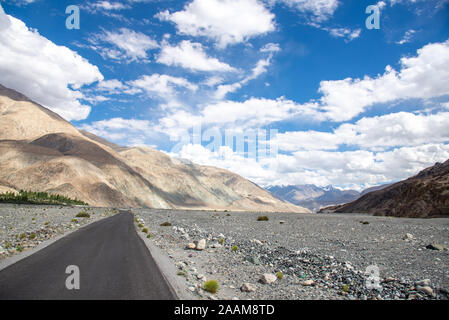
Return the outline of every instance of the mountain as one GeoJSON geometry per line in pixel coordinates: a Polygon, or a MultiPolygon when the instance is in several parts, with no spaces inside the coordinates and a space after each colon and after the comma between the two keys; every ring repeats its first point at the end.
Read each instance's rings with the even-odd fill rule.
{"type": "Polygon", "coordinates": [[[159,151],[148,147],[123,147],[109,142],[88,132],[78,130],[63,118],[17,92],[0,85],[0,192],[21,190],[45,191],[79,199],[95,206],[142,207],[173,209],[220,209],[254,211],[308,212],[308,210],[279,200],[255,184],[235,174],[223,169],[199,165],[174,159],[159,151]]]}
{"type": "Polygon", "coordinates": [[[360,196],[360,192],[353,190],[341,190],[331,186],[323,187],[318,187],[314,185],[308,184],[306,185],[274,186],[267,188],[272,194],[280,199],[287,201],[296,205],[302,206],[314,211],[326,206],[344,203],[352,201],[356,199],[360,196]]]}
{"type": "Polygon", "coordinates": [[[437,163],[433,166],[425,169],[416,175],[408,179],[391,185],[381,190],[374,191],[366,194],[357,200],[343,205],[336,206],[325,208],[320,211],[325,212],[354,213],[367,213],[379,216],[414,217],[422,218],[427,217],[449,216],[449,160],[443,163],[437,163]]]}

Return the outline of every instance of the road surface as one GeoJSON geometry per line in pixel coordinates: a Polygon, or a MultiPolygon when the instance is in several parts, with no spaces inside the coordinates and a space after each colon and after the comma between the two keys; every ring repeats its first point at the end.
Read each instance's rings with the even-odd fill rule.
{"type": "MultiPolygon", "coordinates": [[[[30,256],[0,271],[0,299],[137,299],[166,300],[177,299],[175,294],[161,273],[145,244],[136,232],[132,213],[121,211],[119,214],[90,224],[72,233],[30,256]],[[75,275],[72,271],[66,275],[66,268],[72,265],[79,267],[79,289],[67,290],[66,279],[75,275]]],[[[76,281],[68,281],[73,285],[76,281]]]]}

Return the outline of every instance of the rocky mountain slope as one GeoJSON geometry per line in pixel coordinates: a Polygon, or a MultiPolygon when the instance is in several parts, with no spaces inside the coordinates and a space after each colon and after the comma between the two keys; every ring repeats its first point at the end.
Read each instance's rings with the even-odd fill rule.
{"type": "Polygon", "coordinates": [[[273,195],[281,199],[297,205],[305,207],[313,211],[316,211],[325,206],[340,204],[352,201],[360,197],[360,193],[355,190],[341,190],[331,186],[321,187],[309,184],[307,185],[275,186],[267,188],[273,195]]]}
{"type": "Polygon", "coordinates": [[[425,169],[413,177],[389,186],[384,189],[368,193],[357,200],[347,204],[325,208],[321,212],[358,213],[368,213],[380,216],[415,217],[424,217],[449,216],[449,160],[443,163],[438,163],[431,167],[425,169]]]}
{"type": "Polygon", "coordinates": [[[92,134],[78,130],[68,122],[53,112],[31,101],[21,94],[0,85],[0,192],[24,189],[57,193],[82,200],[95,206],[143,207],[179,209],[220,209],[254,211],[308,212],[308,210],[279,200],[263,189],[251,182],[237,175],[222,169],[185,163],[169,157],[163,153],[148,147],[120,147],[92,134]]]}

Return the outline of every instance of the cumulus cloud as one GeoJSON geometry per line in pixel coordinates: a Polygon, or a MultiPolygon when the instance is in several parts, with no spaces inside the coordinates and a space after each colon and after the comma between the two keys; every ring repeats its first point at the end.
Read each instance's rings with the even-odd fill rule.
{"type": "Polygon", "coordinates": [[[340,4],[338,0],[275,0],[278,2],[285,4],[290,7],[297,10],[302,13],[312,14],[313,19],[319,22],[327,20],[331,17],[337,9],[340,4]]]}
{"type": "Polygon", "coordinates": [[[445,42],[429,44],[418,50],[416,56],[404,57],[400,60],[401,69],[397,71],[390,66],[386,66],[385,73],[374,78],[366,76],[362,79],[356,79],[348,78],[343,80],[329,81],[321,81],[319,91],[323,96],[317,101],[312,101],[308,103],[314,105],[317,111],[317,117],[325,116],[330,120],[339,122],[349,120],[362,113],[371,105],[409,99],[430,99],[449,95],[449,58],[449,40],[445,42]]]}
{"type": "Polygon", "coordinates": [[[171,66],[178,66],[196,71],[203,71],[210,72],[214,71],[223,72],[236,71],[236,69],[225,63],[221,62],[217,59],[208,56],[204,50],[202,44],[198,43],[193,43],[187,40],[183,40],[178,46],[172,46],[168,43],[164,43],[158,56],[157,57],[157,62],[171,66]]]}
{"type": "Polygon", "coordinates": [[[64,46],[59,46],[42,36],[35,30],[29,28],[20,20],[5,14],[0,5],[0,65],[1,83],[5,86],[16,90],[26,95],[31,99],[41,104],[62,116],[67,120],[81,120],[86,118],[92,109],[88,106],[79,102],[84,96],[79,90],[82,86],[104,79],[97,67],[91,64],[75,52],[64,46]]]}
{"type": "Polygon", "coordinates": [[[268,11],[262,3],[257,0],[193,0],[180,11],[172,13],[165,11],[161,12],[156,15],[160,20],[173,22],[176,26],[179,33],[196,37],[201,36],[211,39],[217,43],[218,47],[223,48],[229,45],[244,42],[251,38],[271,32],[275,30],[274,14],[268,11]]]}
{"type": "Polygon", "coordinates": [[[104,30],[100,33],[92,36],[88,39],[91,45],[90,47],[98,52],[103,58],[107,58],[118,61],[126,60],[127,62],[136,61],[148,62],[148,56],[147,51],[158,48],[159,44],[154,40],[145,34],[125,28],[122,28],[117,31],[110,31],[104,30]]]}
{"type": "Polygon", "coordinates": [[[129,82],[129,85],[134,88],[142,90],[152,97],[156,97],[163,98],[173,97],[176,92],[176,88],[184,88],[194,92],[198,89],[198,86],[189,82],[187,79],[179,77],[175,77],[163,74],[154,74],[150,75],[145,75],[136,80],[129,82]]]}
{"type": "Polygon", "coordinates": [[[152,129],[150,121],[146,120],[116,118],[98,121],[89,124],[84,124],[80,126],[80,128],[96,135],[112,141],[123,141],[127,143],[127,145],[144,145],[148,138],[151,135],[152,129]]]}
{"type": "Polygon", "coordinates": [[[441,112],[434,114],[417,114],[406,112],[399,112],[380,116],[363,118],[353,124],[349,123],[342,124],[332,132],[308,131],[291,131],[277,135],[277,136],[271,143],[276,144],[280,150],[288,151],[311,150],[338,150],[342,145],[355,146],[361,149],[374,150],[382,150],[397,147],[410,146],[414,147],[428,143],[449,143],[449,112],[441,112]]]}

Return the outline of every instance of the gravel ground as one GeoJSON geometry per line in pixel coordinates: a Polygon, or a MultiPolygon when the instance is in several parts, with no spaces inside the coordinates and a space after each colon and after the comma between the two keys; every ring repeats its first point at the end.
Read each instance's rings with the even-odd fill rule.
{"type": "Polygon", "coordinates": [[[111,209],[87,207],[82,207],[35,205],[0,204],[0,260],[10,257],[20,252],[29,250],[34,247],[45,241],[66,233],[77,229],[87,224],[116,213],[115,209],[111,209]],[[83,211],[87,212],[91,216],[88,218],[76,218],[76,214],[83,211]]]}
{"type": "Polygon", "coordinates": [[[138,220],[136,226],[148,228],[153,242],[169,256],[178,269],[179,277],[185,277],[186,290],[192,291],[198,299],[447,299],[449,286],[449,252],[445,249],[440,251],[426,248],[429,244],[438,244],[447,248],[449,244],[449,219],[409,219],[350,214],[298,214],[276,213],[272,214],[225,212],[152,210],[139,209],[132,210],[138,220]],[[218,293],[213,295],[203,290],[204,280],[216,279],[220,285],[218,293]],[[281,271],[284,277],[269,284],[264,284],[259,281],[262,274],[273,275],[281,271]],[[205,250],[187,249],[188,244],[203,239],[207,241],[205,250]],[[268,216],[270,221],[256,221],[262,215],[268,216]],[[244,283],[250,284],[245,287],[252,292],[242,292],[241,288],[244,283]],[[374,277],[376,269],[373,265],[378,267],[379,278],[374,277]],[[171,226],[159,226],[165,222],[170,222],[171,226]]]}

